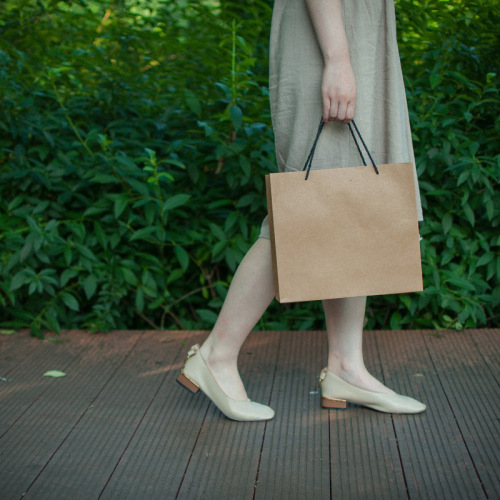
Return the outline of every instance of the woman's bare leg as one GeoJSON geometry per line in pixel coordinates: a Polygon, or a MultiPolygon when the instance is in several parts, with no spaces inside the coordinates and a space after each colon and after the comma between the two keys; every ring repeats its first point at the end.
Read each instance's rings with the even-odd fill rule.
{"type": "Polygon", "coordinates": [[[243,343],[274,297],[274,288],[270,239],[259,238],[246,255],[240,264],[233,278],[222,308],[215,325],[212,331],[201,347],[200,351],[208,366],[221,388],[229,397],[239,400],[247,400],[247,395],[237,367],[237,361],[239,352],[243,343]]]}
{"type": "Polygon", "coordinates": [[[323,304],[325,315],[329,347],[328,364],[328,369],[348,382],[367,390],[378,392],[393,392],[370,374],[366,369],[363,358],[362,345],[363,327],[366,303],[366,297],[347,298],[324,300],[323,304]]]}

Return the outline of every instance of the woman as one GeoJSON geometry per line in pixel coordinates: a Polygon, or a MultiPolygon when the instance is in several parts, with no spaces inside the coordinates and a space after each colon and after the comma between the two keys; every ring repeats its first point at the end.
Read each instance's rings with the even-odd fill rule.
{"type": "MultiPolygon", "coordinates": [[[[329,168],[359,165],[358,153],[346,126],[353,118],[357,109],[356,121],[377,163],[414,162],[407,107],[397,45],[393,0],[275,0],[271,31],[270,70],[270,99],[278,165],[281,171],[302,169],[321,113],[326,124],[315,154],[314,168],[329,168]]],[[[195,393],[199,387],[228,418],[245,421],[272,419],[275,413],[270,407],[249,400],[237,369],[237,359],[242,344],[273,298],[274,290],[269,230],[266,217],[259,238],[246,255],[235,274],[216,324],[201,348],[194,345],[177,380],[195,393]]],[[[327,367],[321,373],[322,403],[324,407],[345,407],[346,401],[361,404],[380,411],[394,413],[418,413],[425,410],[425,405],[409,397],[398,395],[371,375],[365,367],[362,352],[362,339],[366,297],[323,300],[329,348],[327,367]]],[[[418,200],[419,220],[422,209],[418,200]]]]}

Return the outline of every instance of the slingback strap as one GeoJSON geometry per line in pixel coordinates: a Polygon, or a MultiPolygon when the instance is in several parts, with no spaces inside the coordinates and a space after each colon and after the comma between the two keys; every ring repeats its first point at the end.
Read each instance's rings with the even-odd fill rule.
{"type": "MultiPolygon", "coordinates": [[[[352,124],[366,152],[377,175],[380,173],[364,141],[354,120],[348,124],[349,130],[353,138],[362,161],[363,165],[367,166],[365,159],[362,152],[355,134],[351,125],[352,124]]],[[[307,180],[309,176],[314,155],[318,140],[324,125],[323,117],[321,119],[313,144],[302,170],[306,172],[305,180],[307,180]]]]}

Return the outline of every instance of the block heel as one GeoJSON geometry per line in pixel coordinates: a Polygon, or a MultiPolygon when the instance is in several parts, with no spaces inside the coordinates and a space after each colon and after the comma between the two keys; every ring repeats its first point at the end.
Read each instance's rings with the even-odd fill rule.
{"type": "Polygon", "coordinates": [[[183,371],[181,371],[177,378],[177,382],[194,394],[196,394],[199,390],[199,386],[193,381],[188,377],[185,375],[183,371]]]}

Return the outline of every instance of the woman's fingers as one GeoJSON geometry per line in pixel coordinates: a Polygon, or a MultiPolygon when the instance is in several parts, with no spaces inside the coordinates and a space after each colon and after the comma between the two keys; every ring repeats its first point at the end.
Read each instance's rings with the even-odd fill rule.
{"type": "Polygon", "coordinates": [[[325,123],[328,121],[334,121],[342,123],[349,123],[353,118],[355,109],[356,95],[356,85],[350,62],[347,64],[340,64],[333,66],[326,66],[323,75],[322,88],[323,110],[323,119],[325,123]]]}
{"type": "Polygon", "coordinates": [[[348,123],[354,118],[355,101],[340,97],[341,98],[325,99],[324,98],[323,117],[324,122],[333,121],[343,123],[348,123]]]}

